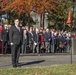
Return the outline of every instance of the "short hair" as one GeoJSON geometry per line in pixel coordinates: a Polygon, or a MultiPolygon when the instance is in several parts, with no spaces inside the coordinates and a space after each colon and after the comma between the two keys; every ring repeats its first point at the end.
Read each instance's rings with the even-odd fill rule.
{"type": "Polygon", "coordinates": [[[14,21],[18,20],[20,19],[16,19],[14,21]]]}

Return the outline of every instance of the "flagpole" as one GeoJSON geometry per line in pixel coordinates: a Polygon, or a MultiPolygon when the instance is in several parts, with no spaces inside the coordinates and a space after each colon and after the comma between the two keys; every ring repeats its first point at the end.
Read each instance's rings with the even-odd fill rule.
{"type": "MultiPolygon", "coordinates": [[[[73,20],[74,22],[74,4],[75,0],[73,0],[73,5],[72,9],[73,9],[72,13],[72,17],[71,28],[71,32],[72,30],[72,26],[74,25],[73,20]]],[[[71,50],[71,65],[73,63],[72,60],[73,55],[72,54],[72,47],[71,50]]]]}

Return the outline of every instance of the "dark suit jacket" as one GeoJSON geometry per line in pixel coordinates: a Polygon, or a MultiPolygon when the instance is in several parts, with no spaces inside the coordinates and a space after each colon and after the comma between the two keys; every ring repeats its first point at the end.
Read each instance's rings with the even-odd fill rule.
{"type": "Polygon", "coordinates": [[[32,31],[32,35],[29,31],[29,41],[33,41],[33,33],[32,31]]]}
{"type": "Polygon", "coordinates": [[[9,31],[7,29],[3,29],[2,32],[2,40],[5,42],[9,40],[9,35],[8,37],[9,31]]]}
{"type": "Polygon", "coordinates": [[[23,33],[21,28],[20,27],[20,31],[17,29],[15,25],[13,26],[9,29],[9,37],[10,43],[13,42],[13,43],[18,45],[18,44],[22,43],[23,38],[22,40],[23,37],[23,33]]]}
{"type": "Polygon", "coordinates": [[[34,32],[34,38],[33,36],[34,42],[38,43],[39,41],[39,33],[36,34],[36,32],[34,32]]]}
{"type": "Polygon", "coordinates": [[[46,31],[44,35],[45,35],[45,42],[49,42],[50,40],[48,39],[51,39],[51,35],[49,31],[48,34],[46,31]]]}

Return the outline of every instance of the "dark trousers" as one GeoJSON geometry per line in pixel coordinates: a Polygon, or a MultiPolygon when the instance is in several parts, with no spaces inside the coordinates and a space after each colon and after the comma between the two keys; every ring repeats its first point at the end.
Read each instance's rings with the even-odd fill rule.
{"type": "Polygon", "coordinates": [[[36,46],[34,43],[33,48],[33,53],[36,53],[34,52],[39,53],[39,46],[38,42],[36,46]]]}
{"type": "Polygon", "coordinates": [[[45,44],[46,52],[49,53],[50,51],[50,42],[45,42],[45,44]]]}
{"type": "Polygon", "coordinates": [[[34,52],[33,51],[33,41],[31,39],[29,42],[30,51],[34,52]]]}
{"type": "Polygon", "coordinates": [[[7,42],[4,42],[4,53],[8,52],[7,51],[7,42]]]}
{"type": "Polygon", "coordinates": [[[21,45],[12,45],[11,47],[12,59],[12,63],[13,67],[17,67],[18,65],[19,60],[20,50],[21,45]]]}
{"type": "Polygon", "coordinates": [[[22,48],[22,54],[26,53],[27,41],[25,41],[27,40],[23,41],[22,48]]]}

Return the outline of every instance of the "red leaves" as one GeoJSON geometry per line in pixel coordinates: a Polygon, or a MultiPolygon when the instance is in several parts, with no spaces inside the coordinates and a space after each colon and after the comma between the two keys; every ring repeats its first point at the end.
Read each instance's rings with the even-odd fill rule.
{"type": "Polygon", "coordinates": [[[54,4],[58,3],[57,2],[57,0],[3,0],[1,3],[1,7],[3,11],[9,10],[11,12],[16,12],[14,13],[21,15],[19,14],[24,13],[28,15],[28,14],[33,10],[38,13],[44,13],[49,11],[50,10],[56,10],[56,8],[54,4]]]}
{"type": "Polygon", "coordinates": [[[49,11],[50,10],[56,10],[56,8],[54,4],[57,4],[57,1],[55,0],[47,0],[49,1],[45,0],[34,0],[34,7],[37,13],[44,13],[49,11]]]}

